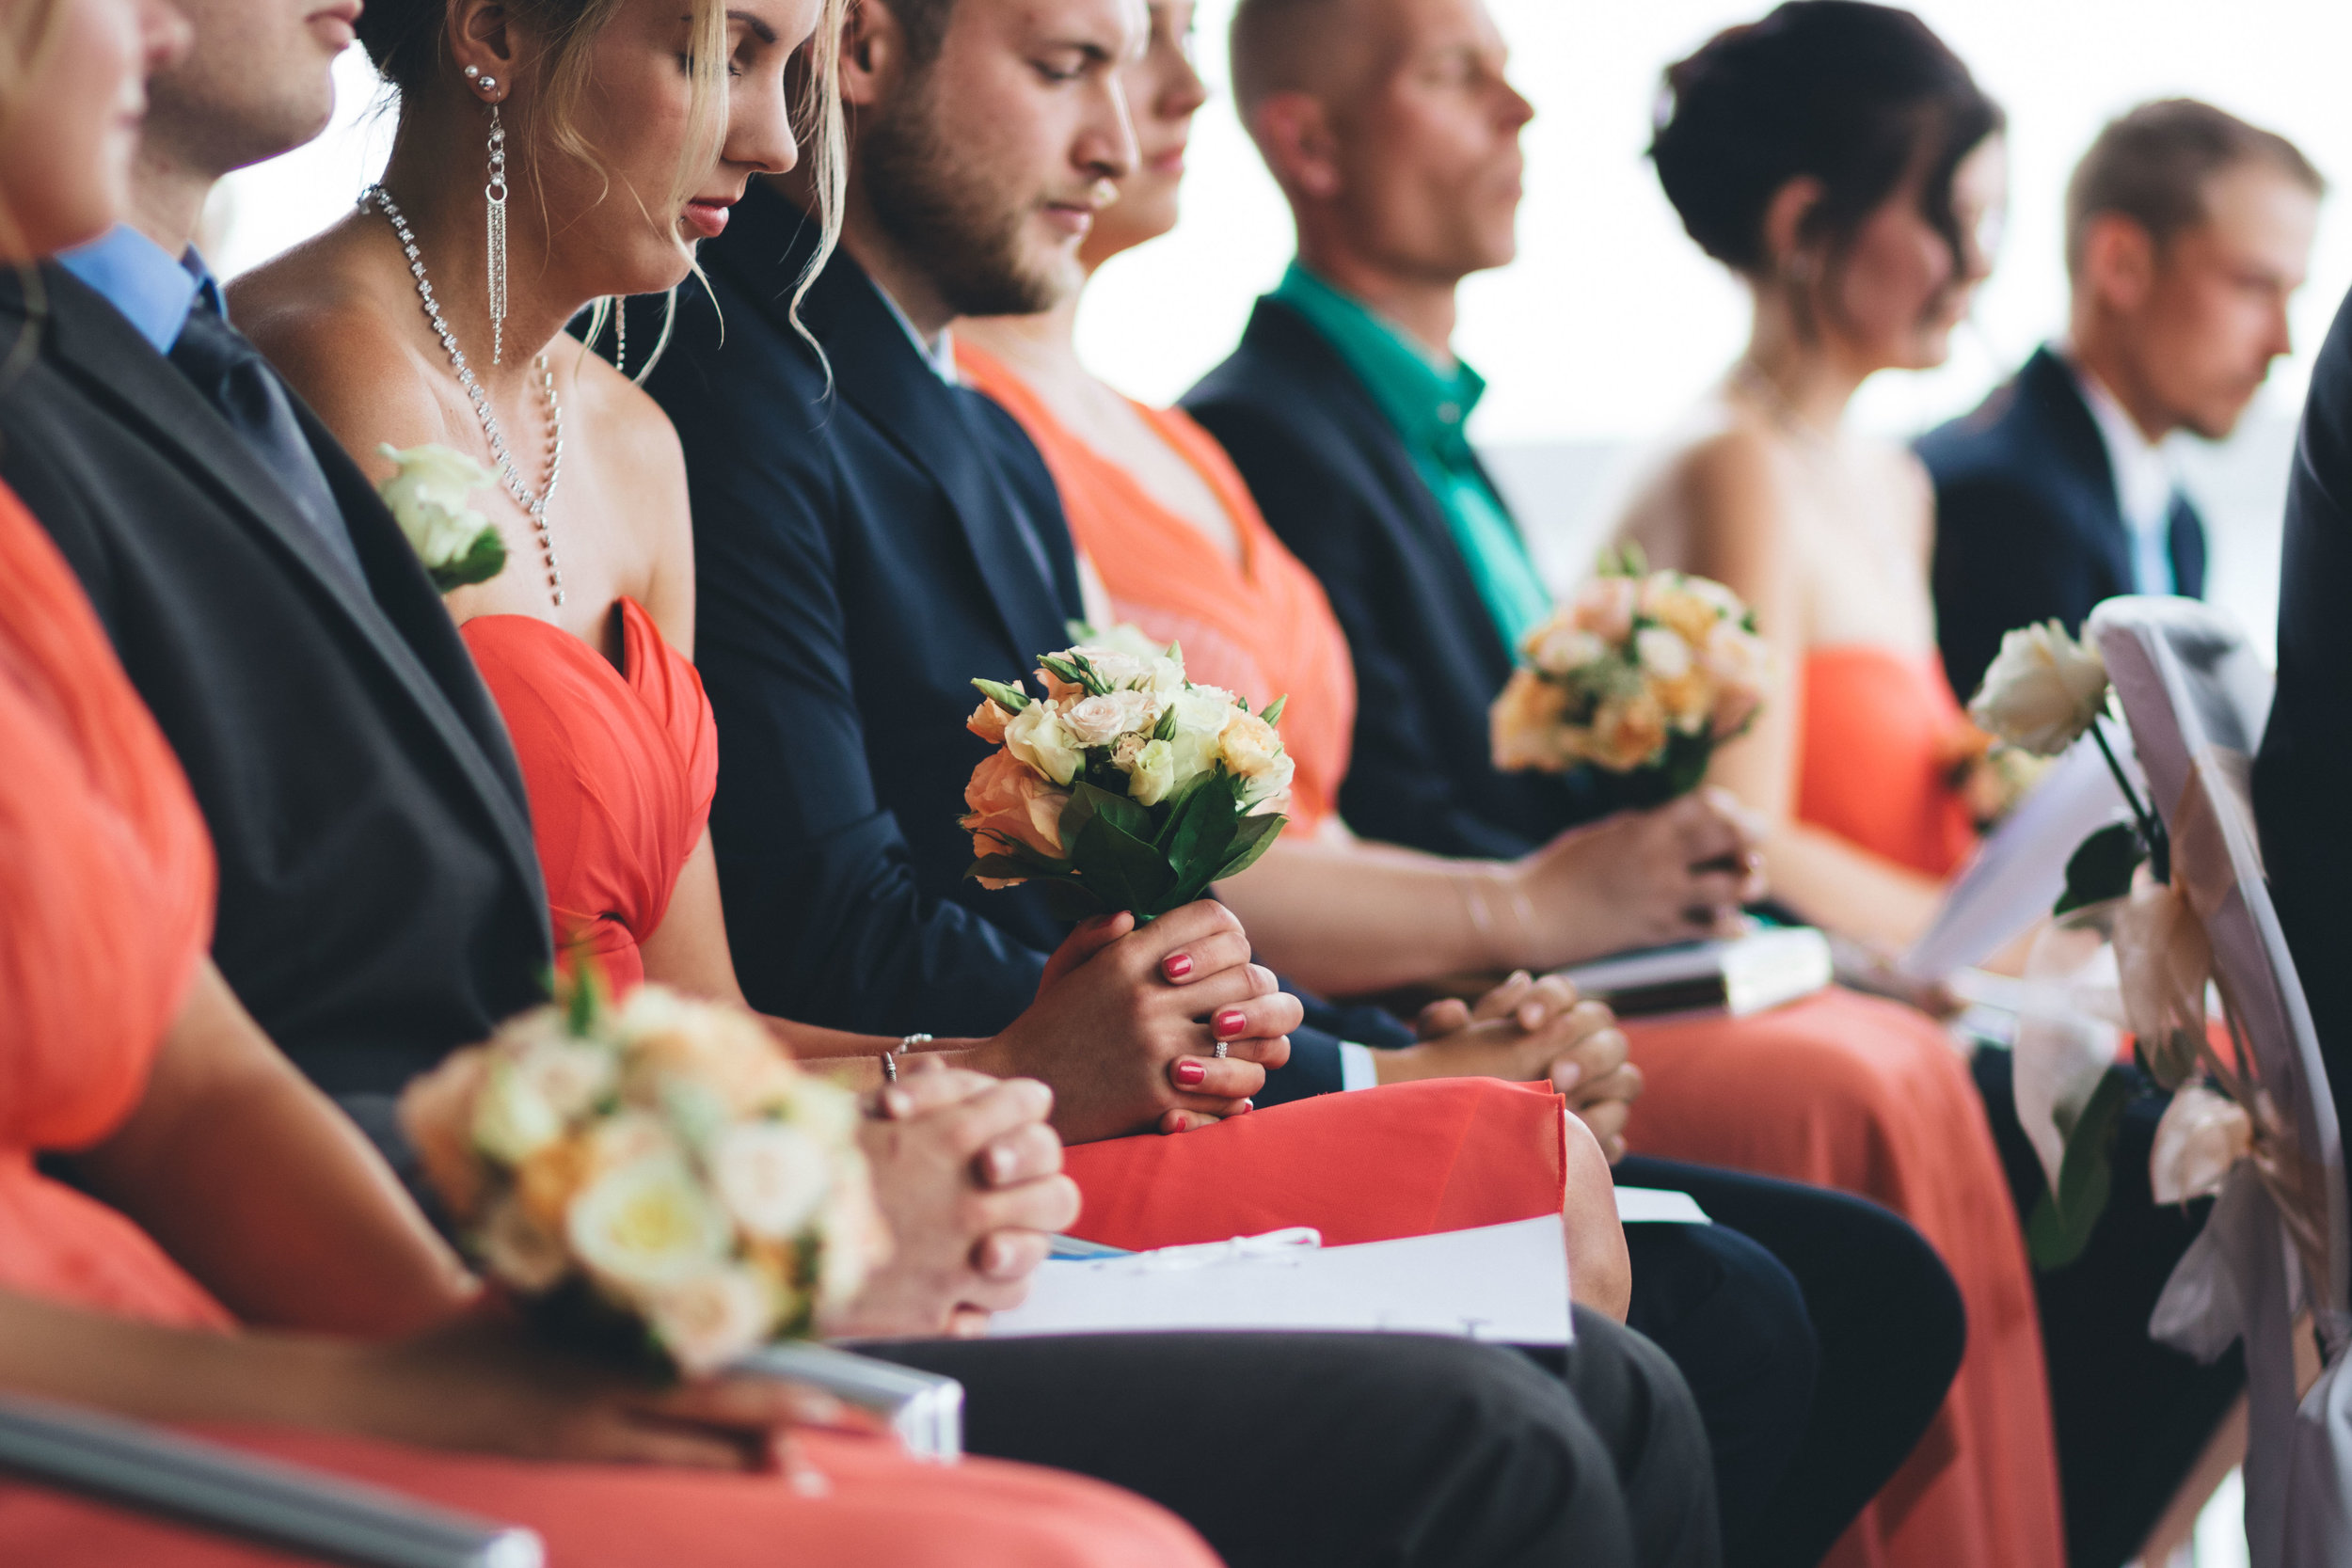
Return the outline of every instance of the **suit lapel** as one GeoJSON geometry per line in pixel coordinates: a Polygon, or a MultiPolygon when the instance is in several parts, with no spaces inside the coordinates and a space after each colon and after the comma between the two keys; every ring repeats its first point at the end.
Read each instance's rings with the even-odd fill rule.
{"type": "Polygon", "coordinates": [[[2052,437],[2060,454],[2096,499],[2097,522],[2091,532],[2091,543],[2107,564],[2120,592],[2130,593],[2136,580],[2129,534],[2122,512],[2117,481],[2105,438],[2071,369],[2047,347],[2039,349],[2020,372],[2022,403],[2031,403],[2035,411],[2029,413],[2052,437]]]}
{"type": "MultiPolygon", "coordinates": [[[[469,727],[453,707],[449,672],[428,672],[419,650],[394,629],[393,618],[421,590],[434,614],[447,620],[404,538],[348,454],[289,388],[288,396],[348,522],[374,596],[361,590],[298,513],[284,489],[187,381],[141,339],[108,303],[60,268],[43,267],[52,303],[50,356],[93,400],[198,479],[240,523],[270,543],[314,598],[389,671],[485,802],[517,874],[537,896],[541,877],[518,776],[503,777],[485,751],[490,736],[469,727]]],[[[469,667],[457,690],[478,695],[480,687],[469,667]]],[[[501,730],[495,731],[496,747],[512,768],[501,730]]]]}
{"type": "MultiPolygon", "coordinates": [[[[836,251],[808,293],[801,312],[811,332],[825,345],[838,397],[853,405],[911,462],[932,479],[958,521],[977,573],[1016,657],[1024,662],[1065,643],[1064,624],[1075,609],[1062,599],[1076,578],[1066,521],[1059,515],[1027,517],[1030,537],[1024,537],[1021,506],[991,458],[993,441],[969,396],[945,383],[924,360],[870,280],[846,253],[836,251]]],[[[783,198],[756,183],[738,212],[778,238],[789,237],[779,266],[765,277],[736,275],[785,331],[790,331],[787,297],[776,285],[796,276],[812,250],[807,226],[783,198]]],[[[775,246],[748,232],[752,264],[775,246]]]]}
{"type": "MultiPolygon", "coordinates": [[[[1353,446],[1375,465],[1382,491],[1405,502],[1403,518],[1422,555],[1439,573],[1463,625],[1480,627],[1479,640],[1493,667],[1479,673],[1498,686],[1516,661],[1474,580],[1439,500],[1433,495],[1397,434],[1362,382],[1314,328],[1289,307],[1268,300],[1259,302],[1244,338],[1261,338],[1260,351],[1289,367],[1314,388],[1313,404],[1340,424],[1353,446]]],[[[1488,488],[1501,495],[1488,477],[1488,488]]]]}

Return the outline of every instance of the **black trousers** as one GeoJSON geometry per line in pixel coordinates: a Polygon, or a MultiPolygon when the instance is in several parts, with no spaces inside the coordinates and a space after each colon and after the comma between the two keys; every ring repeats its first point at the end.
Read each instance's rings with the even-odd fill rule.
{"type": "MultiPolygon", "coordinates": [[[[2245,1384],[2241,1349],[2235,1346],[2210,1367],[2149,1338],[2147,1322],[2171,1271],[2204,1222],[2212,1201],[2160,1207],[2153,1201],[2148,1168],[2154,1130],[2169,1099],[2142,1073],[2121,1068],[2137,1081],[2113,1148],[2110,1200],[2083,1254],[2064,1268],[2036,1274],[2036,1287],[2052,1396],[2071,1568],[2114,1568],[2133,1558],[2245,1384]]],[[[1974,1069],[2020,1215],[2029,1214],[2047,1188],[2042,1166],[2015,1112],[2010,1051],[1986,1047],[1977,1053],[1974,1069]]]]}
{"type": "Polygon", "coordinates": [[[1716,1456],[1727,1561],[1739,1568],[1814,1565],[1910,1453],[1943,1402],[1965,1349],[1965,1316],[1956,1286],[1934,1251],[1907,1223],[1880,1206],[1847,1195],[1738,1172],[1633,1156],[1615,1169],[1620,1183],[1689,1192],[1717,1223],[1709,1227],[1630,1225],[1634,1298],[1629,1320],[1665,1350],[1692,1386],[1716,1456]]]}
{"type": "Polygon", "coordinates": [[[1686,1386],[1663,1354],[1637,1334],[1579,1307],[1570,1348],[1526,1351],[1419,1336],[1204,1334],[905,1342],[860,1347],[871,1354],[956,1377],[966,1386],[966,1444],[973,1451],[1093,1475],[1153,1499],[1188,1520],[1232,1568],[1705,1568],[1721,1560],[1706,1435],[1686,1386]]]}

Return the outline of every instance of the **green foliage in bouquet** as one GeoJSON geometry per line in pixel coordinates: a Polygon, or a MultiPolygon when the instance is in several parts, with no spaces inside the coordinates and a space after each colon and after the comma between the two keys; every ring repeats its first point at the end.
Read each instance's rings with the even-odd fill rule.
{"type": "Polygon", "coordinates": [[[975,859],[967,874],[991,888],[1041,881],[1057,914],[1073,920],[1127,910],[1143,924],[1202,896],[1213,882],[1247,870],[1279,834],[1292,768],[1274,727],[1286,705],[1279,698],[1253,715],[1245,699],[1185,680],[1180,649],[1155,647],[1126,627],[1040,659],[1039,674],[1050,695],[1041,700],[1005,682],[976,680],[984,700],[969,727],[1002,747],[975,770],[962,825],[974,834],[975,859]]]}

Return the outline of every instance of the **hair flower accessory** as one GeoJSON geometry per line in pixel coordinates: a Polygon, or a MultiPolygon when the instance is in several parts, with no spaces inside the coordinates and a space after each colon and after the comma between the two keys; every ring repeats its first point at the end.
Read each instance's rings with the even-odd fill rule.
{"type": "Polygon", "coordinates": [[[1041,700],[1012,684],[976,679],[982,700],[967,728],[997,749],[977,767],[965,793],[976,860],[967,874],[993,890],[1032,880],[1046,883],[1059,911],[1073,918],[1128,910],[1144,923],[1201,896],[1211,883],[1251,865],[1281,827],[1294,768],[1276,726],[1285,704],[1279,698],[1257,714],[1230,691],[1188,682],[1178,647],[1158,647],[1130,626],[1101,632],[1073,625],[1077,645],[1040,657],[1041,700]]]}
{"type": "Polygon", "coordinates": [[[470,457],[436,442],[404,450],[383,443],[377,451],[397,466],[398,471],[379,486],[379,492],[439,593],[488,580],[501,572],[506,561],[505,546],[496,529],[469,501],[473,491],[498,484],[499,475],[470,457]]]}
{"type": "Polygon", "coordinates": [[[512,1019],[487,1044],[456,1052],[403,1094],[398,1116],[469,1253],[555,1338],[693,1374],[708,1371],[771,1340],[812,1336],[823,1313],[847,1304],[888,1248],[856,1137],[857,1107],[847,1090],[801,1070],[750,1015],[644,985],[617,1006],[608,1004],[594,969],[584,966],[555,1003],[512,1019]]]}

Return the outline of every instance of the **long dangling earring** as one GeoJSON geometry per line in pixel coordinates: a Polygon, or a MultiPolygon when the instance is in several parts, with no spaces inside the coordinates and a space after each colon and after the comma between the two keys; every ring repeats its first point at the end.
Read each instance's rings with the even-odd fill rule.
{"type": "Polygon", "coordinates": [[[616,344],[614,361],[615,369],[626,375],[626,356],[627,296],[612,296],[612,307],[615,326],[616,344]]]}
{"type": "Polygon", "coordinates": [[[483,95],[492,112],[487,142],[487,180],[485,189],[486,212],[486,262],[488,311],[493,333],[493,365],[502,362],[502,325],[507,313],[506,159],[496,77],[481,73],[479,68],[469,64],[462,72],[483,95]]]}

